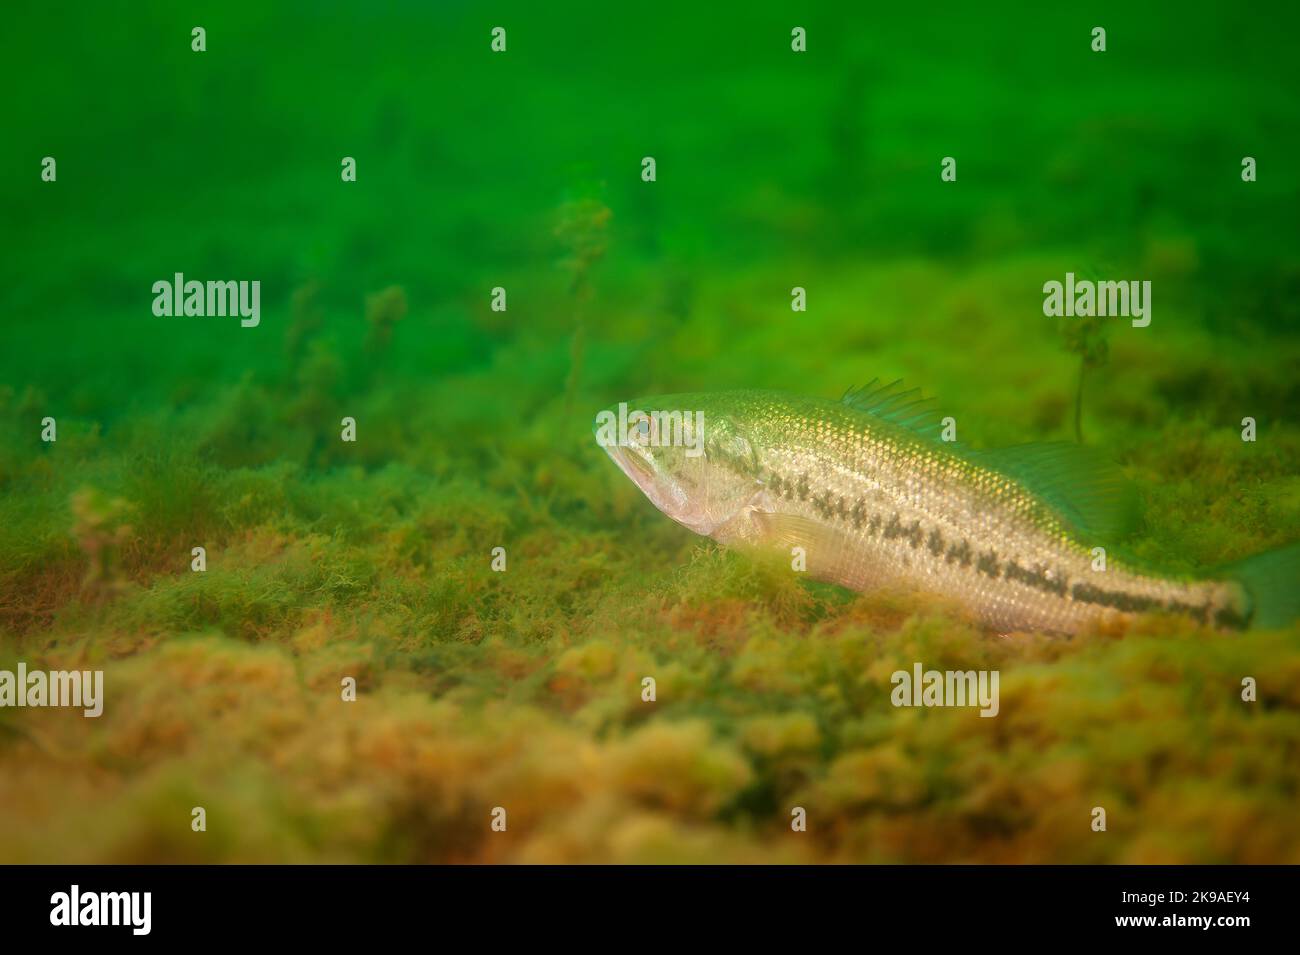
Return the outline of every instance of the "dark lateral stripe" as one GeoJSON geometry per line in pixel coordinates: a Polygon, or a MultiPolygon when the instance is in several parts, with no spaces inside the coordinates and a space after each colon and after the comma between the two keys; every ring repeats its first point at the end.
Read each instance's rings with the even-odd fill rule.
{"type": "Polygon", "coordinates": [[[973,551],[968,541],[962,540],[963,541],[953,543],[949,548],[945,558],[947,563],[959,562],[963,567],[970,566],[973,556],[973,551]]]}
{"type": "MultiPolygon", "coordinates": [[[[878,536],[887,541],[904,540],[914,549],[924,546],[936,560],[942,555],[947,564],[957,564],[993,579],[1003,578],[1075,602],[1107,607],[1130,613],[1159,610],[1186,615],[1202,623],[1210,619],[1212,606],[1189,604],[1174,599],[1166,602],[1140,595],[1101,587],[1082,581],[1071,584],[1059,569],[1050,578],[1043,567],[1027,568],[1012,559],[1002,561],[994,550],[977,553],[967,539],[947,541],[937,527],[926,532],[919,520],[905,525],[896,511],[886,519],[881,513],[868,513],[864,500],[851,503],[843,496],[835,497],[827,490],[812,496],[808,474],[800,474],[796,480],[767,470],[762,478],[778,497],[792,501],[806,501],[827,521],[837,520],[874,538],[878,536]]],[[[1243,629],[1249,621],[1235,607],[1223,607],[1214,612],[1214,622],[1219,627],[1243,629]]]]}
{"type": "Polygon", "coordinates": [[[1126,612],[1139,612],[1163,607],[1158,600],[1120,591],[1106,590],[1081,581],[1073,586],[1071,593],[1075,600],[1109,607],[1126,612]]]}
{"type": "Polygon", "coordinates": [[[1001,575],[996,552],[990,551],[980,554],[977,559],[976,566],[977,572],[983,573],[990,577],[996,579],[1001,575]]]}
{"type": "Polygon", "coordinates": [[[1020,566],[1014,559],[1007,561],[1004,567],[1004,574],[1007,579],[1014,580],[1053,594],[1064,597],[1068,589],[1063,574],[1058,572],[1054,578],[1048,578],[1044,569],[1038,568],[1032,571],[1020,566]]]}

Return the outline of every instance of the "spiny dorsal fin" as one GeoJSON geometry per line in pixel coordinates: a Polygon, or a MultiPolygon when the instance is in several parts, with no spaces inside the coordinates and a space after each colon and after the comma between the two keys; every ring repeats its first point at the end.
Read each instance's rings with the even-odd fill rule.
{"type": "Polygon", "coordinates": [[[1098,451],[1081,445],[1065,442],[1043,442],[968,453],[973,460],[1015,479],[1056,511],[1078,530],[1100,541],[1118,539],[1131,530],[1136,518],[1136,495],[1132,486],[1115,464],[1098,451]]]}
{"type": "Polygon", "coordinates": [[[887,384],[881,384],[878,378],[861,387],[847,390],[841,400],[843,404],[853,409],[905,428],[923,437],[937,438],[941,428],[941,422],[932,398],[923,398],[919,388],[909,389],[904,388],[900,379],[887,384]]]}

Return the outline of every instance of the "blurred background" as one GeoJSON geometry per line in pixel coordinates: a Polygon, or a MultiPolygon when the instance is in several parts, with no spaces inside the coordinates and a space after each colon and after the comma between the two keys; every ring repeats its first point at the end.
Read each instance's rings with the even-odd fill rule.
{"type": "Polygon", "coordinates": [[[625,12],[591,4],[137,2],[72,10],[10,3],[0,53],[8,94],[0,166],[0,668],[103,668],[108,698],[98,721],[60,710],[0,710],[0,862],[307,861],[1300,861],[1300,629],[1227,639],[1155,618],[1126,636],[994,641],[915,596],[853,594],[776,577],[667,521],[618,475],[590,439],[593,411],[634,395],[755,386],[833,397],[878,375],[934,393],[975,447],[1071,437],[1081,372],[1083,439],[1106,449],[1142,487],[1147,520],[1123,551],[1172,572],[1193,573],[1295,540],[1300,529],[1300,265],[1295,12],[1188,3],[866,9],[851,3],[707,5],[668,2],[625,12]],[[1002,715],[892,709],[888,674],[917,660],[938,668],[1001,668],[1002,715]],[[1045,319],[1042,285],[1066,274],[1153,282],[1151,327],[1045,319]],[[153,315],[153,282],[186,279],[261,281],[261,322],[153,315]],[[789,832],[790,807],[808,809],[808,833],[789,832]],[[1258,678],[1260,702],[1240,702],[1241,677],[1258,678]],[[509,809],[508,834],[488,830],[494,806],[509,809]],[[1089,830],[1095,805],[1108,806],[1110,831],[1089,830]],[[357,703],[338,699],[343,676],[359,680],[357,703]],[[207,548],[208,571],[191,573],[191,547],[207,548]],[[341,417],[357,419],[357,442],[339,441],[341,417]],[[658,679],[658,702],[641,702],[642,677],[658,679]],[[207,808],[208,832],[190,831],[193,806],[207,808]],[[1240,441],[1242,417],[1258,420],[1258,442],[1240,441]],[[507,547],[508,572],[490,571],[494,546],[507,547]],[[39,440],[44,416],[58,420],[57,443],[39,440]],[[807,288],[807,312],[790,311],[792,287],[807,288]],[[341,158],[356,158],[357,182],[340,181],[341,158]],[[57,182],[40,181],[43,156],[57,159],[57,182]],[[794,26],[807,29],[807,53],[790,51],[794,26]],[[1242,157],[1258,161],[1258,182],[1241,181],[1242,157]],[[490,51],[494,26],[506,28],[507,52],[490,51]],[[1093,27],[1107,29],[1107,52],[1091,51],[1093,27]],[[939,180],[945,156],[957,159],[957,181],[939,180]]]}

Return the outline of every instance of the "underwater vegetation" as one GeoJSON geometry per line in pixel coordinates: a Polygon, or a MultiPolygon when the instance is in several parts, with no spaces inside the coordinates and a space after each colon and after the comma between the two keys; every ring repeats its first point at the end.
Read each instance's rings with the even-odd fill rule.
{"type": "Polygon", "coordinates": [[[905,592],[852,593],[728,551],[664,518],[591,441],[592,414],[627,395],[763,387],[833,399],[875,377],[925,388],[975,449],[1077,437],[1114,459],[1139,491],[1142,519],[1121,553],[1172,573],[1197,575],[1300,538],[1300,190],[1283,157],[1299,154],[1289,24],[1254,24],[1198,4],[1143,11],[1104,9],[1112,51],[1093,58],[1079,17],[1027,4],[1010,31],[973,15],[810,8],[806,58],[790,59],[788,8],[760,4],[747,19],[670,3],[655,18],[506,9],[511,51],[492,61],[483,16],[458,5],[433,29],[422,4],[312,18],[304,7],[225,4],[204,13],[210,52],[189,51],[190,14],[146,2],[121,27],[107,10],[70,21],[21,3],[0,43],[0,62],[40,74],[39,94],[13,102],[0,185],[7,241],[0,271],[0,669],[102,669],[104,713],[0,706],[0,862],[1300,862],[1300,625],[1227,634],[1169,614],[1073,636],[990,634],[941,601],[905,592]],[[1099,261],[1103,275],[1152,281],[1150,327],[1045,318],[1042,284],[1099,261]],[[261,281],[261,321],[152,315],[150,284],[175,274],[261,281]],[[1000,672],[1000,711],[893,706],[891,673],[925,668],[1000,672]],[[40,182],[38,157],[59,156],[58,183],[40,182]],[[1241,156],[1260,156],[1259,181],[1240,180],[1241,156]],[[339,156],[357,156],[357,181],[339,181],[339,156]],[[956,154],[957,182],[940,181],[940,157],[956,154]],[[659,158],[657,182],[639,178],[644,155],[659,158]],[[790,311],[794,286],[807,289],[807,312],[790,311]]]}

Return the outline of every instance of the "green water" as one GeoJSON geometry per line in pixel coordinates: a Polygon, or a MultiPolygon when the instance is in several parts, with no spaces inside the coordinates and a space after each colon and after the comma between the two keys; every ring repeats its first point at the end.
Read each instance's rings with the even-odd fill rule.
{"type": "Polygon", "coordinates": [[[833,397],[872,378],[902,378],[936,396],[974,447],[1073,437],[1080,325],[1043,317],[1043,284],[1067,274],[1152,281],[1150,326],[1109,319],[1088,325],[1081,434],[1116,459],[1141,489],[1146,520],[1124,550],[1170,571],[1195,572],[1300,538],[1300,289],[1296,13],[1196,4],[861,9],[861,4],[654,5],[224,4],[68,11],[11,3],[0,47],[8,94],[0,161],[0,315],[0,664],[105,670],[105,715],[0,708],[0,859],[7,861],[1298,861],[1300,628],[1225,639],[1172,620],[1146,620],[1125,637],[990,639],[929,599],[811,587],[723,552],[661,516],[605,459],[590,437],[594,410],[636,395],[754,386],[833,397]],[[1003,715],[893,709],[888,674],[917,660],[937,667],[1002,669],[1003,715]],[[260,319],[154,315],[154,282],[186,279],[260,281],[260,319]],[[489,833],[492,807],[511,810],[508,839],[489,833]],[[1093,806],[1110,807],[1109,833],[1088,829],[1093,806]],[[809,809],[809,833],[788,831],[794,805],[809,809]],[[1257,703],[1239,699],[1245,676],[1259,681],[1257,703]],[[807,29],[807,52],[791,51],[792,27],[807,29]],[[190,830],[197,805],[208,808],[208,832],[190,830]],[[507,29],[507,51],[491,51],[492,27],[507,29]],[[791,311],[793,287],[807,289],[807,312],[791,311]],[[358,680],[358,702],[339,699],[347,676],[358,680]],[[1091,51],[1093,27],[1106,27],[1107,51],[1091,51]],[[491,570],[492,548],[507,549],[506,573],[491,570]]]}

